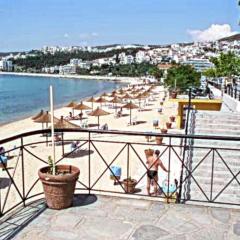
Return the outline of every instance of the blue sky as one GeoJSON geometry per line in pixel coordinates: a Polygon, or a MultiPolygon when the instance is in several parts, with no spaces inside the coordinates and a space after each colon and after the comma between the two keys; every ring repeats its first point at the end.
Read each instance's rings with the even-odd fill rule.
{"type": "Polygon", "coordinates": [[[238,21],[239,15],[237,0],[85,0],[0,0],[0,20],[1,24],[0,37],[0,51],[27,50],[40,48],[44,45],[80,45],[84,44],[95,45],[100,45],[116,43],[124,43],[161,44],[179,42],[192,41],[193,36],[188,32],[208,29],[213,24],[229,24],[232,31],[239,31],[238,21]]]}

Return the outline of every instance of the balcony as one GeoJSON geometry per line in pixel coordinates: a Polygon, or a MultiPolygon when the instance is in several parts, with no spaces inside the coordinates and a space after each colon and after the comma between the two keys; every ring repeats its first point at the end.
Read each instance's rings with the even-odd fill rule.
{"type": "Polygon", "coordinates": [[[76,186],[74,206],[68,209],[57,211],[46,208],[42,191],[42,187],[37,175],[38,169],[47,164],[47,159],[51,152],[51,143],[49,139],[50,130],[46,129],[22,134],[0,141],[0,145],[4,147],[6,156],[10,159],[1,174],[1,216],[0,239],[114,239],[234,239],[238,239],[240,235],[239,169],[231,161],[235,155],[239,160],[239,137],[229,137],[173,134],[163,134],[132,132],[62,129],[55,130],[62,136],[56,144],[56,151],[57,163],[66,163],[80,167],[80,176],[76,186]],[[163,163],[170,172],[165,173],[161,170],[157,184],[159,190],[157,195],[148,196],[146,189],[147,171],[146,158],[144,150],[149,149],[160,149],[160,157],[163,163]],[[134,193],[129,193],[124,187],[122,180],[131,176],[138,181],[134,193]],[[121,180],[114,181],[110,179],[110,175],[114,176],[111,166],[120,166],[122,170],[121,180]],[[163,137],[163,143],[159,145],[155,143],[155,137],[163,137]],[[72,141],[81,141],[75,149],[70,148],[72,141]],[[221,177],[222,166],[228,174],[221,177]],[[172,192],[171,188],[176,182],[176,187],[172,192]],[[168,182],[164,190],[163,181],[168,182]],[[194,158],[195,164],[191,164],[194,158]]]}

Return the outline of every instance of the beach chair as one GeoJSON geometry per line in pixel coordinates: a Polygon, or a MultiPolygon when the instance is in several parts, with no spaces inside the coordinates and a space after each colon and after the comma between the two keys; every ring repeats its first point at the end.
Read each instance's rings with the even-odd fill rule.
{"type": "Polygon", "coordinates": [[[82,122],[81,127],[83,128],[87,128],[88,126],[88,120],[86,120],[82,122]]]}
{"type": "Polygon", "coordinates": [[[133,126],[134,125],[137,125],[137,116],[135,116],[132,121],[133,126]]]}

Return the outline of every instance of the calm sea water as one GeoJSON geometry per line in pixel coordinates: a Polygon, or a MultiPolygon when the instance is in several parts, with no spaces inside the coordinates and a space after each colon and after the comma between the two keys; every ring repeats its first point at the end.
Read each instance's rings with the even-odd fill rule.
{"type": "Polygon", "coordinates": [[[60,107],[72,100],[81,101],[79,100],[106,91],[110,91],[115,88],[120,86],[122,84],[100,80],[93,80],[67,79],[47,77],[32,77],[24,76],[4,75],[0,75],[0,124],[14,121],[22,118],[31,116],[36,113],[41,109],[47,110],[49,107],[49,86],[53,84],[54,94],[54,107],[60,107]]]}

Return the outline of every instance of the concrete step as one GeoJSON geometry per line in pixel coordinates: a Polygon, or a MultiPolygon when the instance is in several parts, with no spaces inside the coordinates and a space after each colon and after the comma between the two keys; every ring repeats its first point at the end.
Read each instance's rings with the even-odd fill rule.
{"type": "Polygon", "coordinates": [[[224,129],[222,130],[226,129],[235,130],[240,130],[240,124],[239,122],[234,124],[232,124],[225,122],[226,123],[218,122],[214,123],[200,122],[195,122],[195,129],[201,128],[205,128],[210,129],[208,128],[220,129],[224,129]]]}
{"type": "Polygon", "coordinates": [[[206,140],[194,139],[193,144],[193,146],[197,147],[198,146],[205,146],[209,147],[209,146],[213,147],[217,148],[216,147],[237,149],[240,149],[240,141],[231,141],[215,140],[206,140]]]}
{"type": "Polygon", "coordinates": [[[240,114],[234,113],[229,113],[223,112],[225,113],[212,111],[210,112],[206,112],[208,111],[200,112],[200,111],[196,113],[195,116],[197,118],[212,119],[216,119],[216,117],[218,118],[234,120],[240,120],[240,114]]]}
{"type": "Polygon", "coordinates": [[[235,125],[239,126],[239,120],[229,119],[228,120],[219,118],[210,119],[200,118],[196,118],[195,121],[195,125],[201,124],[208,125],[214,125],[221,124],[219,125],[223,124],[227,125],[231,125],[235,126],[235,125]]]}
{"type": "MultiPolygon", "coordinates": [[[[238,152],[234,150],[219,150],[218,148],[219,155],[223,158],[221,159],[215,151],[214,156],[214,161],[217,161],[222,162],[222,160],[223,159],[227,164],[229,164],[238,163],[240,166],[240,152],[238,152]]],[[[209,150],[210,149],[201,149],[203,151],[198,151],[200,150],[199,148],[196,153],[196,150],[197,149],[193,149],[194,152],[193,153],[192,162],[198,162],[204,158],[207,154],[209,150]]],[[[212,151],[204,160],[206,163],[207,159],[212,159],[213,153],[212,151]]]]}
{"type": "MultiPolygon", "coordinates": [[[[192,164],[192,169],[193,169],[197,166],[196,171],[195,169],[194,173],[200,171],[204,171],[204,172],[209,169],[212,169],[212,163],[210,162],[206,162],[204,161],[198,166],[196,165],[200,162],[197,162],[192,164]]],[[[225,166],[223,162],[214,162],[214,173],[222,172],[226,172],[230,174],[230,172],[226,166],[225,166]]],[[[239,168],[239,164],[240,163],[236,162],[232,164],[227,162],[227,164],[231,171],[235,174],[237,174],[240,169],[239,168]]]]}
{"type": "Polygon", "coordinates": [[[229,136],[240,137],[240,128],[239,130],[235,130],[229,129],[227,127],[224,129],[213,128],[209,128],[209,126],[199,126],[194,129],[194,133],[199,135],[212,135],[229,136]]]}
{"type": "MultiPolygon", "coordinates": [[[[193,174],[194,179],[198,182],[200,186],[203,185],[210,185],[211,183],[211,177],[209,176],[197,176],[195,175],[196,173],[193,174]]],[[[225,185],[232,179],[229,174],[228,176],[225,180],[224,177],[216,177],[214,174],[214,177],[213,182],[214,180],[214,185],[226,186],[225,185]]],[[[231,185],[235,186],[236,188],[240,188],[240,185],[235,181],[237,180],[233,180],[231,183],[231,185]]],[[[189,178],[190,179],[194,182],[194,181],[190,175],[189,178]]],[[[240,182],[240,177],[238,177],[238,181],[240,182]]],[[[185,177],[187,176],[185,173],[185,177]]]]}
{"type": "MultiPolygon", "coordinates": [[[[226,203],[240,204],[240,196],[238,196],[234,194],[226,194],[223,192],[215,201],[215,202],[226,203]]],[[[194,191],[190,192],[190,199],[194,200],[203,201],[207,201],[206,197],[203,194],[200,190],[198,191],[194,191]]],[[[219,193],[217,192],[213,192],[212,197],[213,195],[213,199],[219,193]]],[[[210,200],[210,192],[205,192],[205,193],[208,197],[210,200]]]]}

